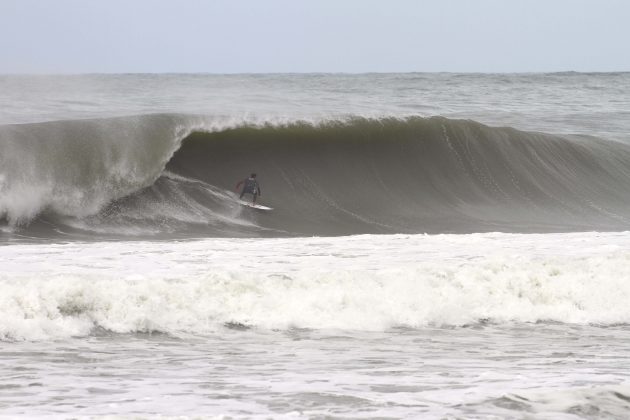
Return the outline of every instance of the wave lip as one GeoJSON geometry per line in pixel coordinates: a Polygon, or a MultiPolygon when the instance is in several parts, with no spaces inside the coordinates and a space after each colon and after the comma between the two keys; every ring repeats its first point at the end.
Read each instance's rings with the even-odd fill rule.
{"type": "Polygon", "coordinates": [[[490,127],[471,121],[440,118],[351,118],[313,122],[248,122],[179,115],[154,115],[102,120],[68,121],[0,127],[0,216],[8,227],[28,235],[98,235],[263,236],[438,232],[622,230],[630,226],[630,146],[592,138],[573,138],[520,131],[505,127],[490,127]],[[253,171],[257,172],[266,195],[261,200],[277,210],[265,215],[241,209],[232,190],[237,181],[253,171]]]}

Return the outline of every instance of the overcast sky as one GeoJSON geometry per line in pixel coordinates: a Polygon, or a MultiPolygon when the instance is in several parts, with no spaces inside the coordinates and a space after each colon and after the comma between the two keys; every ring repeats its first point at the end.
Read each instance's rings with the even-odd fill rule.
{"type": "Polygon", "coordinates": [[[0,0],[0,73],[167,72],[241,73],[246,72],[377,72],[440,71],[461,72],[630,71],[630,0],[195,0],[0,0]]]}

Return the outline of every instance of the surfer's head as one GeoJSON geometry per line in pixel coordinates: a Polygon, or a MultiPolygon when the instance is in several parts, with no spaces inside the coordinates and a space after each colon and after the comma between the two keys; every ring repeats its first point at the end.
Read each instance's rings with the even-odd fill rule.
{"type": "Polygon", "coordinates": [[[251,173],[250,177],[252,178],[256,178],[256,173],[251,173]]]}

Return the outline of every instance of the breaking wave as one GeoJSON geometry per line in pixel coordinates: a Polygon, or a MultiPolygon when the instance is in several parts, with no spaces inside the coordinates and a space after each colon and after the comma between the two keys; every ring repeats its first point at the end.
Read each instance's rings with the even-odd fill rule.
{"type": "Polygon", "coordinates": [[[95,272],[53,273],[26,272],[0,275],[0,284],[3,292],[0,298],[0,340],[43,340],[89,335],[99,330],[117,333],[159,332],[173,335],[214,333],[224,328],[251,328],[274,329],[307,328],[376,331],[399,327],[415,328],[427,326],[461,326],[489,323],[535,322],[546,321],[581,324],[613,325],[630,323],[627,301],[630,296],[628,253],[615,253],[610,255],[582,258],[568,257],[543,259],[504,257],[486,258],[451,262],[435,261],[377,269],[319,269],[280,273],[210,269],[188,276],[146,274],[121,275],[106,269],[100,274],[95,272]]]}
{"type": "Polygon", "coordinates": [[[521,131],[506,127],[489,127],[473,121],[441,118],[353,118],[307,122],[303,121],[225,120],[217,118],[174,114],[1,126],[0,131],[0,221],[5,236],[112,235],[228,236],[342,235],[364,233],[464,232],[486,231],[539,232],[593,229],[614,230],[630,227],[630,146],[589,137],[574,138],[521,131]],[[276,210],[261,214],[239,205],[232,190],[237,182],[252,171],[258,172],[263,192],[262,201],[276,210]]]}

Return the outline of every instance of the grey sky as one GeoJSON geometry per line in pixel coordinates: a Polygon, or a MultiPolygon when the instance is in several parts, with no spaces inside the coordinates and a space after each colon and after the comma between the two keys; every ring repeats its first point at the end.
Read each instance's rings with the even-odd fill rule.
{"type": "Polygon", "coordinates": [[[630,1],[624,0],[249,0],[0,0],[0,73],[165,72],[198,72],[221,73],[248,72],[386,72],[390,71],[515,72],[544,71],[613,71],[630,70],[630,1]]]}

